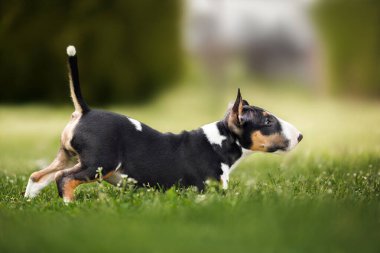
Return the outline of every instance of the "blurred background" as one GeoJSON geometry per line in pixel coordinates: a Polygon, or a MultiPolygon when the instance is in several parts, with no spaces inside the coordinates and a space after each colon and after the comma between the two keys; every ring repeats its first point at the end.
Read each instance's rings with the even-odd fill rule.
{"type": "Polygon", "coordinates": [[[380,0],[65,0],[0,0],[0,252],[77,252],[81,251],[104,252],[120,246],[133,252],[203,252],[251,252],[338,252],[379,252],[380,188],[380,0]],[[36,199],[30,202],[22,197],[30,173],[48,165],[54,159],[60,144],[60,134],[70,118],[73,108],[69,93],[66,47],[71,44],[77,47],[82,91],[90,107],[100,107],[130,116],[163,132],[189,130],[223,118],[228,104],[236,97],[237,88],[241,87],[243,98],[294,124],[305,136],[294,151],[286,155],[255,154],[246,159],[231,175],[230,188],[227,192],[209,191],[201,195],[190,190],[179,193],[173,189],[163,193],[146,189],[122,191],[104,184],[81,185],[76,192],[78,203],[64,206],[53,183],[36,199]]]}
{"type": "Polygon", "coordinates": [[[166,92],[189,81],[211,87],[216,92],[222,92],[227,87],[239,87],[242,79],[247,85],[280,86],[295,85],[318,95],[347,95],[378,100],[380,96],[380,5],[380,1],[332,0],[181,0],[101,1],[45,0],[34,2],[24,0],[0,1],[0,79],[3,90],[0,94],[0,103],[24,103],[29,102],[67,104],[67,80],[65,47],[70,44],[76,45],[79,57],[80,71],[85,97],[91,105],[101,105],[113,103],[141,103],[157,98],[166,92]]]}
{"type": "Polygon", "coordinates": [[[34,167],[36,159],[46,161],[37,166],[42,167],[54,156],[59,143],[59,136],[73,109],[69,93],[66,47],[71,44],[76,46],[79,59],[79,68],[83,93],[90,106],[109,109],[135,118],[159,130],[178,132],[184,129],[193,129],[222,118],[230,101],[234,100],[238,86],[242,89],[243,98],[253,104],[264,108],[294,124],[305,136],[300,152],[307,153],[323,152],[328,153],[335,152],[380,151],[380,129],[371,127],[380,123],[380,2],[369,0],[196,0],[117,0],[103,1],[43,0],[35,2],[17,0],[13,1],[0,1],[0,138],[0,167],[11,168],[13,159],[22,153],[25,161],[24,169],[34,167]],[[25,149],[18,148],[21,142],[25,149]]]}

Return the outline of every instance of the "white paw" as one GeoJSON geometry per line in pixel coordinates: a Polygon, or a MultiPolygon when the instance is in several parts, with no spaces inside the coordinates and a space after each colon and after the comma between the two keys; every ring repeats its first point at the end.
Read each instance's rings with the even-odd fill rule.
{"type": "Polygon", "coordinates": [[[39,184],[33,181],[34,180],[29,179],[25,192],[24,197],[27,198],[33,198],[38,195],[39,190],[38,192],[38,187],[36,187],[36,184],[39,184]]]}
{"type": "Polygon", "coordinates": [[[67,197],[63,197],[63,200],[66,205],[68,205],[73,202],[73,200],[67,197]]]}
{"type": "Polygon", "coordinates": [[[30,198],[30,199],[35,197],[39,194],[41,190],[47,186],[53,181],[54,181],[54,173],[53,173],[46,175],[43,177],[37,182],[34,182],[30,177],[25,191],[24,197],[26,198],[30,198]]]}

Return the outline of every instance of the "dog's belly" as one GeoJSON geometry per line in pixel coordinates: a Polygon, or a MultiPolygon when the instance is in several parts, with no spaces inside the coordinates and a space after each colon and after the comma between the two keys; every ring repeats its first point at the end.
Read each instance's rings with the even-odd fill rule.
{"type": "Polygon", "coordinates": [[[201,189],[204,181],[209,178],[218,178],[220,174],[220,163],[211,149],[209,144],[201,132],[185,132],[178,135],[170,134],[163,134],[143,124],[138,128],[126,117],[118,114],[100,111],[91,111],[80,119],[75,130],[72,145],[78,154],[82,164],[95,170],[101,167],[104,175],[108,175],[111,183],[118,184],[122,178],[133,178],[140,185],[160,186],[166,188],[177,184],[183,186],[194,185],[201,189]]]}
{"type": "Polygon", "coordinates": [[[138,186],[158,187],[160,188],[167,189],[175,185],[185,187],[191,186],[195,186],[199,189],[203,189],[203,184],[205,180],[202,175],[198,175],[193,173],[177,173],[168,175],[168,173],[162,173],[158,171],[154,173],[150,173],[143,169],[140,169],[138,173],[127,170],[116,171],[109,173],[111,174],[104,179],[105,181],[119,187],[132,184],[138,186]]]}

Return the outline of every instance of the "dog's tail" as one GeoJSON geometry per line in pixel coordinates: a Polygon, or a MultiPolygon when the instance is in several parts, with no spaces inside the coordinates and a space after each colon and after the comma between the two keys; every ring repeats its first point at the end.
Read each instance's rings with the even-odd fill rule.
{"type": "Polygon", "coordinates": [[[70,91],[71,95],[75,108],[75,110],[84,114],[85,113],[89,111],[90,109],[84,100],[81,93],[79,78],[78,67],[77,61],[76,50],[74,46],[70,45],[71,46],[68,46],[66,52],[67,50],[69,69],[70,91]]]}

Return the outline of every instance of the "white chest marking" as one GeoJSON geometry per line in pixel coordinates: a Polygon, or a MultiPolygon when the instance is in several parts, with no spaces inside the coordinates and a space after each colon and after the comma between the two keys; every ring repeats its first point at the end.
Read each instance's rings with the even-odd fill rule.
{"type": "Polygon", "coordinates": [[[203,126],[202,129],[208,140],[211,144],[214,144],[222,146],[223,139],[224,140],[226,140],[226,137],[220,134],[220,132],[217,126],[216,122],[215,122],[203,126]]]}
{"type": "MultiPolygon", "coordinates": [[[[221,176],[222,183],[223,185],[223,189],[228,189],[228,185],[229,177],[230,174],[244,158],[253,153],[253,151],[246,149],[245,149],[241,147],[242,151],[242,155],[230,168],[227,164],[221,163],[221,168],[223,172],[221,176]]],[[[240,147],[240,143],[238,142],[237,143],[240,147]]]]}
{"type": "Polygon", "coordinates": [[[228,189],[229,173],[230,173],[229,166],[227,164],[221,163],[221,168],[223,172],[221,176],[222,184],[224,190],[228,189]]]}
{"type": "Polygon", "coordinates": [[[135,126],[136,130],[141,131],[142,131],[142,126],[140,122],[132,118],[129,118],[128,116],[129,121],[135,126]]]}

